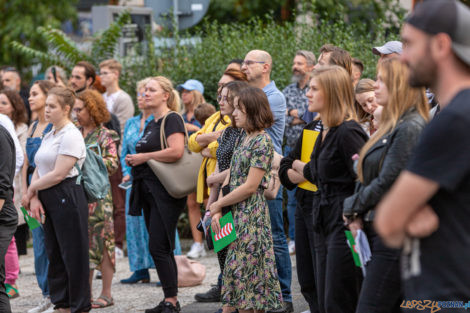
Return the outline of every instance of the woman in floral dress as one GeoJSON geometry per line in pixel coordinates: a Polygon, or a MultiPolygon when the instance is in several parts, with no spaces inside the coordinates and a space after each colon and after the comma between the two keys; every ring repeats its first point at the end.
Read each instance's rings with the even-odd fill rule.
{"type": "MultiPolygon", "coordinates": [[[[113,209],[112,198],[110,189],[105,199],[89,204],[89,241],[90,263],[90,288],[92,285],[93,272],[95,268],[102,272],[103,285],[101,294],[96,300],[92,302],[92,308],[103,308],[114,304],[111,294],[111,284],[115,268],[115,248],[113,218],[113,209]]],[[[96,148],[92,148],[97,154],[101,153],[102,158],[110,176],[118,169],[118,158],[116,144],[119,139],[117,133],[102,126],[102,123],[108,121],[110,116],[105,103],[101,95],[97,92],[93,90],[86,90],[79,94],[75,103],[74,110],[78,120],[83,137],[87,146],[96,144],[100,147],[100,151],[96,148]]]]}
{"type": "Polygon", "coordinates": [[[219,220],[222,216],[222,208],[230,205],[234,220],[234,228],[238,238],[229,245],[223,274],[222,293],[222,301],[224,305],[237,308],[241,312],[262,312],[280,307],[282,299],[279,281],[277,276],[268,206],[263,193],[268,184],[274,149],[270,138],[264,130],[272,125],[273,118],[268,101],[263,91],[257,88],[247,87],[239,97],[235,98],[233,115],[236,126],[244,129],[246,134],[240,138],[232,157],[230,173],[225,182],[230,185],[230,193],[220,198],[210,206],[213,231],[217,233],[220,229],[219,220]]]}

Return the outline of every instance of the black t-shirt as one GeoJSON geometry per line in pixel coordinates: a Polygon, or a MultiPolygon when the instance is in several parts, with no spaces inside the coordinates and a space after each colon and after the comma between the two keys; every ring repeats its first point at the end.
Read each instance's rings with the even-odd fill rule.
{"type": "MultiPolygon", "coordinates": [[[[160,133],[162,118],[157,121],[153,120],[147,124],[142,137],[136,144],[136,153],[141,153],[152,152],[162,150],[162,145],[160,141],[160,133]]],[[[164,131],[167,139],[174,133],[185,133],[185,129],[184,124],[182,118],[175,113],[170,113],[166,118],[164,131]]],[[[142,174],[146,176],[155,177],[149,166],[145,163],[140,165],[133,168],[133,176],[140,174],[142,174]]]]}
{"type": "Polygon", "coordinates": [[[429,203],[439,217],[440,224],[438,230],[429,237],[419,240],[414,240],[412,255],[404,263],[403,273],[409,276],[405,281],[405,295],[407,299],[416,300],[461,300],[466,302],[470,296],[470,136],[467,132],[470,128],[470,88],[458,93],[450,103],[430,123],[424,130],[413,156],[407,168],[410,172],[439,183],[439,190],[432,198],[429,203]]]}

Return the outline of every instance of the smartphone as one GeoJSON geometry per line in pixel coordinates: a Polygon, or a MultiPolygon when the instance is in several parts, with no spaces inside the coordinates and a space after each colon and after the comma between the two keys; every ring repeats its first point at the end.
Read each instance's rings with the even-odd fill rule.
{"type": "Polygon", "coordinates": [[[118,185],[119,188],[126,190],[132,187],[132,181],[129,180],[129,181],[124,182],[118,185]]]}

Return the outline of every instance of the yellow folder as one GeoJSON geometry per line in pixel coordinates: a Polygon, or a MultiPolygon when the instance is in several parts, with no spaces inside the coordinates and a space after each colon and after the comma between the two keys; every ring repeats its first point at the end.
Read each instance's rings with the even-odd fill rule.
{"type": "MultiPolygon", "coordinates": [[[[301,153],[301,161],[307,163],[310,161],[310,158],[317,139],[320,133],[319,131],[304,129],[303,132],[302,144],[301,153]]],[[[308,181],[303,182],[298,184],[298,187],[306,190],[314,192],[318,190],[317,186],[308,181]]]]}

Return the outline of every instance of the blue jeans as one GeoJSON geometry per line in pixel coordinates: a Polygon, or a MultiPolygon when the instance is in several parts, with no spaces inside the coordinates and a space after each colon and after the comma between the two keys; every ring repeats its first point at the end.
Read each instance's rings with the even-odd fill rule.
{"type": "Polygon", "coordinates": [[[269,209],[271,222],[271,226],[276,264],[282,294],[284,302],[292,302],[291,291],[292,268],[287,243],[286,236],[284,232],[283,223],[282,198],[282,189],[280,189],[275,200],[269,200],[267,201],[269,209]]]}
{"type": "MultiPolygon", "coordinates": [[[[291,241],[295,241],[295,215],[297,204],[296,196],[295,196],[297,189],[297,188],[292,189],[294,190],[290,190],[286,189],[287,199],[287,215],[289,224],[288,231],[288,235],[291,241]]],[[[284,148],[284,156],[287,156],[294,149],[291,147],[286,145],[284,148]]]]}
{"type": "Polygon", "coordinates": [[[44,297],[49,295],[49,286],[47,276],[48,274],[49,262],[45,246],[44,230],[42,226],[32,230],[33,243],[34,257],[34,263],[36,276],[38,284],[41,290],[44,297]]]}

